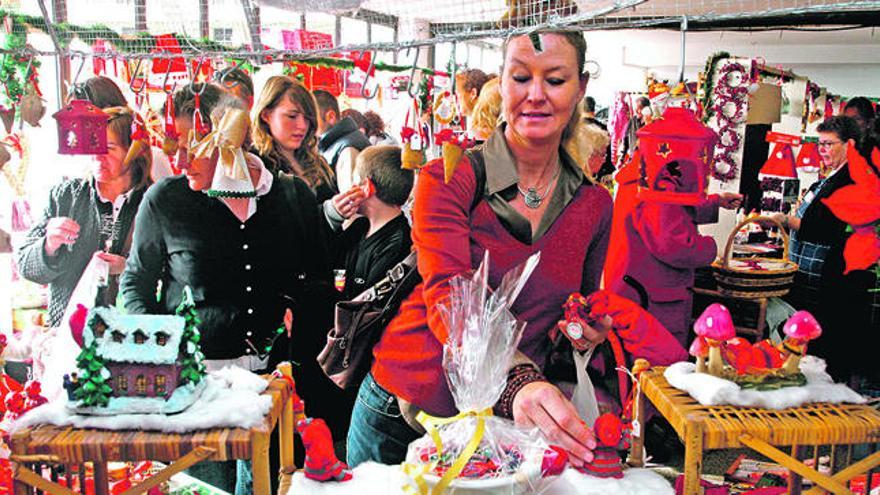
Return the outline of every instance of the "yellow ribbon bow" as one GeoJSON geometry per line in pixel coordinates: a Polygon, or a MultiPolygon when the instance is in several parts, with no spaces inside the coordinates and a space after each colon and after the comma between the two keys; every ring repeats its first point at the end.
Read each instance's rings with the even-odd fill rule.
{"type": "Polygon", "coordinates": [[[242,149],[248,130],[248,113],[242,109],[228,108],[218,122],[212,119],[213,130],[199,141],[195,137],[195,133],[191,131],[189,152],[193,158],[209,158],[216,149],[220,154],[218,164],[222,166],[225,174],[228,178],[235,180],[250,180],[247,168],[247,163],[242,149]]]}
{"type": "MultiPolygon", "coordinates": [[[[416,418],[418,422],[422,424],[433,440],[437,451],[438,459],[442,454],[443,445],[437,427],[471,417],[477,417],[476,427],[472,437],[453,463],[432,490],[431,495],[441,495],[452,481],[457,478],[477,449],[483,437],[485,430],[485,419],[492,416],[491,407],[480,411],[464,411],[455,416],[447,418],[432,417],[423,411],[418,414],[416,418]]],[[[420,474],[416,474],[415,479],[420,488],[424,487],[420,474]]],[[[422,495],[427,495],[427,488],[423,488],[422,495]]]]}

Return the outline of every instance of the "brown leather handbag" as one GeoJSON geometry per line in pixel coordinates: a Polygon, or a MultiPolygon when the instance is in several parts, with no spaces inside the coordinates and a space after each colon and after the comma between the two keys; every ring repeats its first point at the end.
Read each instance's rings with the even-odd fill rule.
{"type": "Polygon", "coordinates": [[[404,299],[409,295],[421,279],[416,268],[416,253],[412,252],[402,261],[389,270],[388,276],[378,282],[351,301],[342,301],[337,303],[335,309],[335,324],[328,333],[326,345],[317,357],[317,361],[328,377],[342,389],[358,387],[366,375],[372,362],[372,349],[381,336],[382,332],[397,312],[404,299]]]}

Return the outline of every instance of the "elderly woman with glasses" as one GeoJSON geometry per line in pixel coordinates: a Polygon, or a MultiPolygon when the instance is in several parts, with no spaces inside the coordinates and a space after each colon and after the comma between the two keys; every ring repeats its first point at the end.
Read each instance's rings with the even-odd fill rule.
{"type": "Polygon", "coordinates": [[[855,145],[862,138],[858,123],[850,117],[836,116],[820,124],[817,129],[819,137],[819,149],[824,177],[812,184],[794,213],[787,215],[780,213],[775,216],[791,233],[790,258],[799,265],[794,285],[787,298],[795,308],[808,310],[816,316],[823,328],[823,334],[811,348],[811,353],[825,359],[830,373],[838,380],[845,380],[870,362],[870,357],[858,354],[867,346],[853,345],[854,339],[870,327],[868,323],[871,304],[868,289],[874,285],[872,273],[862,270],[844,274],[845,266],[843,250],[849,235],[847,224],[834,215],[823,200],[845,186],[853,184],[848,162],[848,153],[855,153],[855,145]]]}

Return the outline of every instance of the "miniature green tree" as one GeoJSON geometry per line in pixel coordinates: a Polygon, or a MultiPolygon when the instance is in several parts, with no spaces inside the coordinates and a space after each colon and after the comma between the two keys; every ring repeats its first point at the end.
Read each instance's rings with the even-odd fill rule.
{"type": "Polygon", "coordinates": [[[98,354],[96,350],[97,346],[96,340],[92,338],[90,343],[83,348],[77,358],[77,365],[79,369],[78,386],[74,393],[74,397],[79,400],[86,406],[98,406],[102,407],[108,404],[112,389],[106,382],[111,376],[109,371],[104,365],[103,359],[98,354]]]}
{"type": "Polygon", "coordinates": [[[196,384],[200,382],[206,371],[204,363],[204,357],[198,345],[200,338],[198,327],[200,323],[190,288],[186,286],[184,290],[183,297],[175,313],[185,319],[185,326],[181,340],[180,349],[182,357],[181,361],[180,384],[190,383],[196,384]]]}

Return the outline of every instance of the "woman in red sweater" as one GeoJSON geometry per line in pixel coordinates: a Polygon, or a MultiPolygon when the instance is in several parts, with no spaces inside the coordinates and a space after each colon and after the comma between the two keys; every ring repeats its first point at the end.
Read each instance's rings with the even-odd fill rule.
{"type": "MultiPolygon", "coordinates": [[[[448,184],[444,184],[442,159],[424,167],[416,184],[412,237],[418,253],[418,268],[423,280],[401,307],[375,347],[373,367],[360,388],[348,436],[347,455],[351,466],[370,460],[390,464],[403,462],[408,444],[423,434],[413,419],[418,409],[439,417],[457,414],[440,362],[447,332],[436,307],[448,292],[448,281],[455,275],[477,267],[486,249],[491,252],[490,283],[496,287],[504,273],[540,250],[542,259],[512,308],[515,317],[528,323],[519,345],[517,363],[509,372],[507,387],[495,409],[496,414],[513,418],[519,425],[539,427],[553,443],[565,447],[575,464],[591,460],[595,441],[566,396],[542,375],[552,347],[548,334],[562,316],[562,306],[569,294],[583,289],[587,294],[597,289],[607,248],[611,217],[611,197],[589,179],[560,147],[580,118],[576,105],[584,96],[588,76],[584,71],[586,42],[580,33],[543,33],[536,45],[526,36],[512,37],[504,46],[505,60],[500,84],[505,122],[484,143],[481,153],[485,169],[483,189],[479,191],[473,165],[465,157],[448,184]],[[474,208],[474,197],[481,197],[474,208]]],[[[611,321],[604,321],[585,335],[596,344],[603,340],[611,321]]]]}

